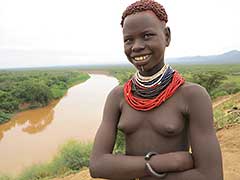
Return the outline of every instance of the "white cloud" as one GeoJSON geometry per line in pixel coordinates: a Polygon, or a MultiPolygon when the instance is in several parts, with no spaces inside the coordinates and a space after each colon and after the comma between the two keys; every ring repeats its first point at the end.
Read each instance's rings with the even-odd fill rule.
{"type": "MultiPolygon", "coordinates": [[[[121,29],[120,24],[121,14],[125,7],[135,1],[131,0],[121,0],[117,1],[109,0],[100,1],[58,0],[6,0],[0,2],[0,48],[11,49],[45,50],[62,51],[69,51],[78,53],[84,55],[92,56],[91,62],[101,63],[103,58],[109,63],[114,62],[115,58],[124,59],[120,62],[126,62],[123,55],[123,49],[121,29]]],[[[238,11],[240,2],[236,0],[213,0],[209,1],[205,0],[200,1],[186,0],[177,1],[161,0],[169,15],[169,23],[172,33],[172,42],[166,53],[167,57],[171,57],[191,55],[202,55],[223,53],[223,52],[234,49],[240,49],[240,42],[238,36],[240,29],[240,24],[237,18],[240,17],[240,11],[238,11]]],[[[41,63],[53,65],[59,62],[56,60],[46,60],[42,59],[41,63]]],[[[22,57],[21,60],[11,64],[19,65],[24,64],[29,64],[22,57]]],[[[68,62],[76,63],[76,60],[68,62]]],[[[3,60],[0,59],[1,65],[3,60]]]]}

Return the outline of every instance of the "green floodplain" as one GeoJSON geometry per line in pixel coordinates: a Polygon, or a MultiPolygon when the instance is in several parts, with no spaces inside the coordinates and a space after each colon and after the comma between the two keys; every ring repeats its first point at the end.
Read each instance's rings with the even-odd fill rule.
{"type": "MultiPolygon", "coordinates": [[[[78,67],[45,68],[4,70],[0,70],[0,124],[6,122],[16,113],[27,109],[45,106],[55,99],[59,99],[66,93],[68,88],[85,81],[89,78],[88,72],[106,73],[117,78],[121,86],[125,82],[135,73],[135,69],[131,66],[119,65],[117,66],[100,66],[78,67]]],[[[172,65],[176,70],[180,72],[187,81],[197,83],[206,88],[213,101],[226,97],[228,97],[227,101],[214,108],[214,121],[216,130],[235,124],[240,123],[240,118],[239,113],[233,113],[237,110],[240,110],[240,64],[226,64],[222,65],[172,65]]],[[[59,152],[49,163],[33,165],[25,170],[16,177],[8,175],[0,175],[0,180],[26,180],[49,179],[55,177],[68,175],[66,174],[77,172],[83,168],[88,166],[89,159],[92,143],[84,144],[75,140],[72,140],[61,146],[59,152]]],[[[124,136],[119,131],[114,151],[116,153],[124,153],[124,136]]]]}

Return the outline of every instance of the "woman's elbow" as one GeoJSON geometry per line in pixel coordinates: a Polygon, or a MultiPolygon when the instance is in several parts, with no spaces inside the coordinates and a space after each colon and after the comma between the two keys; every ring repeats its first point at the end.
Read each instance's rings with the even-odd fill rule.
{"type": "Polygon", "coordinates": [[[103,155],[99,157],[95,158],[90,158],[89,167],[89,171],[92,178],[103,178],[107,179],[112,178],[110,173],[105,169],[109,169],[109,165],[108,167],[107,164],[112,164],[110,163],[106,163],[106,161],[107,157],[106,159],[107,154],[103,155]]]}
{"type": "Polygon", "coordinates": [[[98,167],[97,168],[97,163],[91,162],[90,160],[89,168],[90,176],[93,178],[99,178],[98,167]]]}

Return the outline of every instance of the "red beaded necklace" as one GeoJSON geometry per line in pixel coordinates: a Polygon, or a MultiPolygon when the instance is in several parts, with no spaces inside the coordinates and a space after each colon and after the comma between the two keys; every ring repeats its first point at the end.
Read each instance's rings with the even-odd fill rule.
{"type": "Polygon", "coordinates": [[[178,88],[179,87],[185,82],[184,78],[176,71],[175,70],[172,81],[169,84],[160,94],[153,99],[151,99],[135,97],[132,92],[132,79],[129,80],[125,83],[124,88],[124,95],[125,99],[130,106],[135,109],[141,111],[147,111],[159,106],[165,101],[173,95],[178,88]]]}

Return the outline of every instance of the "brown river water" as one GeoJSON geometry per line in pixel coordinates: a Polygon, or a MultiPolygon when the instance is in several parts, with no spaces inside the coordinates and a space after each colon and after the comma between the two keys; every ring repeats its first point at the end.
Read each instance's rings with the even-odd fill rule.
{"type": "Polygon", "coordinates": [[[65,96],[61,100],[53,102],[48,106],[43,108],[40,108],[19,113],[7,123],[0,126],[0,173],[10,173],[14,174],[18,173],[25,168],[35,163],[39,163],[49,161],[56,153],[60,145],[61,145],[70,139],[76,139],[82,141],[82,142],[93,141],[97,129],[100,124],[105,100],[109,91],[119,83],[115,78],[104,75],[91,74],[91,78],[83,83],[70,88],[65,96]]]}

